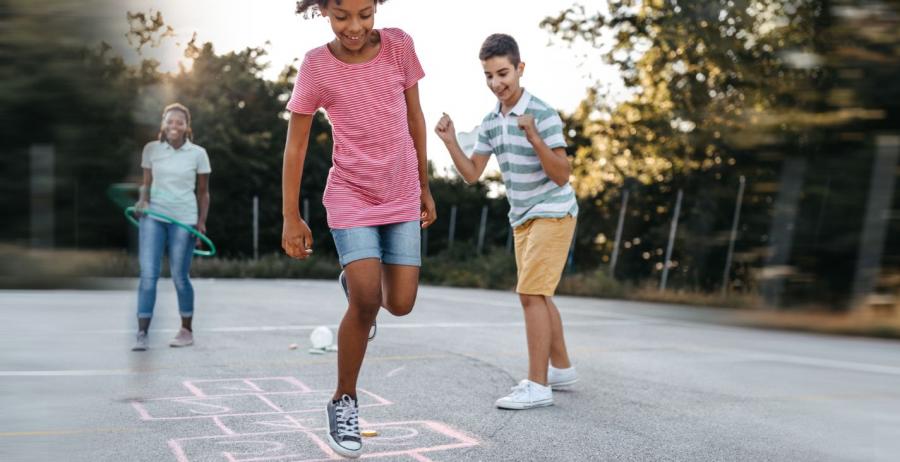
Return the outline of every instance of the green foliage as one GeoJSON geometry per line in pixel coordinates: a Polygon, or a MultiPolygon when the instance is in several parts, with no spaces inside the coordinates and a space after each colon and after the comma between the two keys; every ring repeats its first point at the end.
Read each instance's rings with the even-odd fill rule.
{"type": "MultiPolygon", "coordinates": [[[[589,91],[582,105],[565,121],[576,134],[573,138],[575,188],[588,206],[582,208],[580,223],[591,222],[592,236],[579,236],[581,248],[594,244],[605,262],[609,258],[622,188],[632,190],[624,234],[630,245],[622,250],[616,274],[634,280],[658,278],[676,191],[682,188],[685,197],[674,258],[679,264],[670,280],[677,287],[711,290],[719,286],[739,176],[748,178],[733,278],[745,289],[754,289],[759,268],[766,264],[771,251],[770,232],[785,158],[802,158],[807,166],[805,177],[792,179],[804,185],[793,226],[794,245],[790,263],[797,271],[797,280],[789,286],[799,298],[814,298],[837,303],[848,293],[861,226],[862,206],[866,202],[875,134],[887,129],[896,130],[900,106],[900,33],[895,20],[900,8],[896,2],[859,5],[855,2],[819,0],[717,0],[712,2],[611,0],[594,9],[579,3],[541,24],[562,41],[592,44],[604,61],[619,68],[632,97],[618,105],[599,86],[589,91]]],[[[885,252],[890,265],[900,265],[900,241],[892,239],[885,252]]]]}
{"type": "Polygon", "coordinates": [[[0,159],[0,207],[4,212],[4,225],[0,230],[0,240],[22,242],[28,234],[30,180],[28,150],[34,144],[49,144],[55,148],[56,240],[63,245],[77,245],[78,241],[100,243],[107,239],[115,241],[124,239],[124,228],[98,216],[106,209],[104,194],[109,179],[114,178],[129,167],[128,155],[138,149],[131,114],[134,107],[136,85],[122,60],[112,56],[107,45],[87,50],[81,43],[88,32],[84,23],[78,20],[81,6],[68,2],[10,0],[3,8],[0,48],[3,56],[0,68],[0,136],[4,151],[0,159]],[[76,210],[93,212],[79,215],[76,210]]]}
{"type": "Polygon", "coordinates": [[[448,244],[452,207],[457,206],[455,238],[456,242],[462,241],[477,242],[477,238],[483,207],[488,206],[486,231],[484,243],[485,247],[505,247],[510,230],[508,216],[509,205],[505,197],[487,198],[489,186],[485,180],[468,186],[460,177],[432,177],[430,183],[431,191],[436,203],[438,219],[428,230],[428,248],[427,255],[435,254],[447,248],[448,244]]]}
{"type": "MultiPolygon", "coordinates": [[[[24,242],[29,232],[29,196],[28,148],[35,144],[51,144],[55,150],[55,182],[56,246],[64,247],[124,248],[136,242],[117,205],[110,202],[105,193],[111,184],[140,182],[140,154],[144,143],[156,139],[163,106],[178,100],[192,109],[195,142],[208,149],[213,170],[210,185],[212,201],[207,231],[227,257],[252,254],[252,201],[255,194],[260,200],[260,253],[277,251],[280,247],[281,223],[281,161],[287,126],[284,104],[291,90],[296,68],[287,68],[275,82],[262,79],[267,50],[258,47],[217,55],[211,43],[198,43],[196,37],[184,46],[189,65],[176,74],[160,73],[157,62],[148,59],[129,67],[104,44],[87,49],[82,40],[90,35],[76,19],[74,2],[13,2],[9,16],[4,19],[14,33],[0,35],[1,46],[15,57],[15,66],[0,67],[0,106],[3,112],[0,127],[4,148],[0,203],[8,219],[0,238],[9,242],[24,242]]],[[[331,160],[330,124],[319,114],[314,121],[301,195],[311,203],[311,226],[324,254],[334,253],[320,203],[331,160]]],[[[128,38],[139,49],[155,46],[173,35],[161,14],[130,13],[128,38]]]]}
{"type": "Polygon", "coordinates": [[[195,259],[192,268],[192,274],[196,277],[225,278],[317,279],[336,279],[340,271],[340,266],[334,258],[317,256],[302,260],[294,260],[281,253],[273,253],[262,256],[257,260],[220,258],[212,259],[195,259]]]}
{"type": "Polygon", "coordinates": [[[428,284],[508,290],[514,289],[516,281],[516,275],[515,256],[502,249],[496,248],[480,258],[473,258],[474,248],[470,242],[455,243],[454,247],[434,256],[427,257],[423,262],[420,277],[423,284],[428,284]]]}
{"type": "MultiPolygon", "coordinates": [[[[292,88],[293,69],[284,73],[281,79],[271,82],[260,77],[266,52],[263,48],[251,48],[218,56],[208,42],[195,51],[192,69],[171,77],[162,77],[162,84],[172,88],[172,99],[184,103],[192,110],[195,142],[207,148],[213,170],[210,179],[212,201],[208,226],[209,232],[227,255],[238,256],[252,254],[252,203],[254,195],[259,197],[260,253],[280,250],[281,222],[281,166],[287,126],[284,103],[292,88]]],[[[323,115],[318,114],[313,123],[300,196],[318,207],[331,163],[331,143],[330,126],[323,115]]],[[[323,239],[327,234],[323,210],[311,205],[312,215],[310,221],[319,251],[332,252],[329,239],[323,239]]],[[[165,101],[158,101],[157,106],[164,107],[165,101]]]]}

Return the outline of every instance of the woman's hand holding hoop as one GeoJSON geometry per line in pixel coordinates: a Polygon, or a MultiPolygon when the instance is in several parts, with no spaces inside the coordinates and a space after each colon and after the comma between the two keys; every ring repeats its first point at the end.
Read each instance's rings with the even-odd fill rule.
{"type": "Polygon", "coordinates": [[[144,210],[149,209],[149,203],[144,200],[140,200],[135,203],[134,208],[135,209],[134,213],[137,218],[140,218],[144,216],[144,210]]]}
{"type": "Polygon", "coordinates": [[[310,228],[303,220],[298,217],[294,219],[285,218],[283,226],[282,246],[286,253],[291,257],[297,259],[306,259],[312,252],[313,239],[310,228]]]}
{"type": "MultiPolygon", "coordinates": [[[[166,223],[175,225],[185,230],[198,238],[206,246],[208,250],[202,250],[196,247],[193,251],[193,255],[206,256],[212,256],[217,253],[217,249],[211,240],[196,226],[186,224],[164,214],[153,210],[148,207],[144,208],[142,213],[140,213],[137,205],[128,207],[124,210],[124,214],[127,220],[136,227],[140,227],[140,223],[136,217],[149,216],[155,217],[166,223]]],[[[205,232],[205,223],[202,230],[205,232]]]]}
{"type": "MultiPolygon", "coordinates": [[[[206,235],[207,231],[207,228],[205,223],[198,223],[196,226],[197,232],[198,230],[201,234],[206,235]]],[[[203,241],[198,237],[196,238],[195,247],[198,248],[202,248],[203,244],[203,241]]]]}

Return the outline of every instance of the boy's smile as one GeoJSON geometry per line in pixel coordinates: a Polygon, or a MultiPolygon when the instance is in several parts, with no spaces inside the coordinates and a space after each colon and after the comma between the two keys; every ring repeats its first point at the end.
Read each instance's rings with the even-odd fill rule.
{"type": "Polygon", "coordinates": [[[522,92],[519,81],[524,71],[524,63],[520,62],[517,66],[513,65],[507,56],[496,56],[482,61],[486,82],[489,88],[495,95],[501,103],[501,108],[504,112],[512,108],[521,96],[522,92]]]}

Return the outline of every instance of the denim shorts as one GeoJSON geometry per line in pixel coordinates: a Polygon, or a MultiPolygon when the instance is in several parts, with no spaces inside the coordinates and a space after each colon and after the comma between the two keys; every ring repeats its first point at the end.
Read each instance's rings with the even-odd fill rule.
{"type": "Polygon", "coordinates": [[[379,258],[383,264],[421,266],[421,236],[420,223],[418,220],[391,224],[343,229],[331,229],[341,266],[345,266],[354,261],[369,258],[379,258]]]}

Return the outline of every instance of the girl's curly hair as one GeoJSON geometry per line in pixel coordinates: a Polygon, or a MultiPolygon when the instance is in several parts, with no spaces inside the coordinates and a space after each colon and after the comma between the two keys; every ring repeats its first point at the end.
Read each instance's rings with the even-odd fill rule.
{"type": "MultiPolygon", "coordinates": [[[[309,18],[310,12],[314,17],[323,8],[328,4],[329,0],[301,0],[296,2],[296,14],[302,14],[305,18],[309,18]]],[[[383,4],[386,0],[375,0],[375,4],[383,4]]],[[[333,0],[339,5],[342,0],[333,0]]]]}

